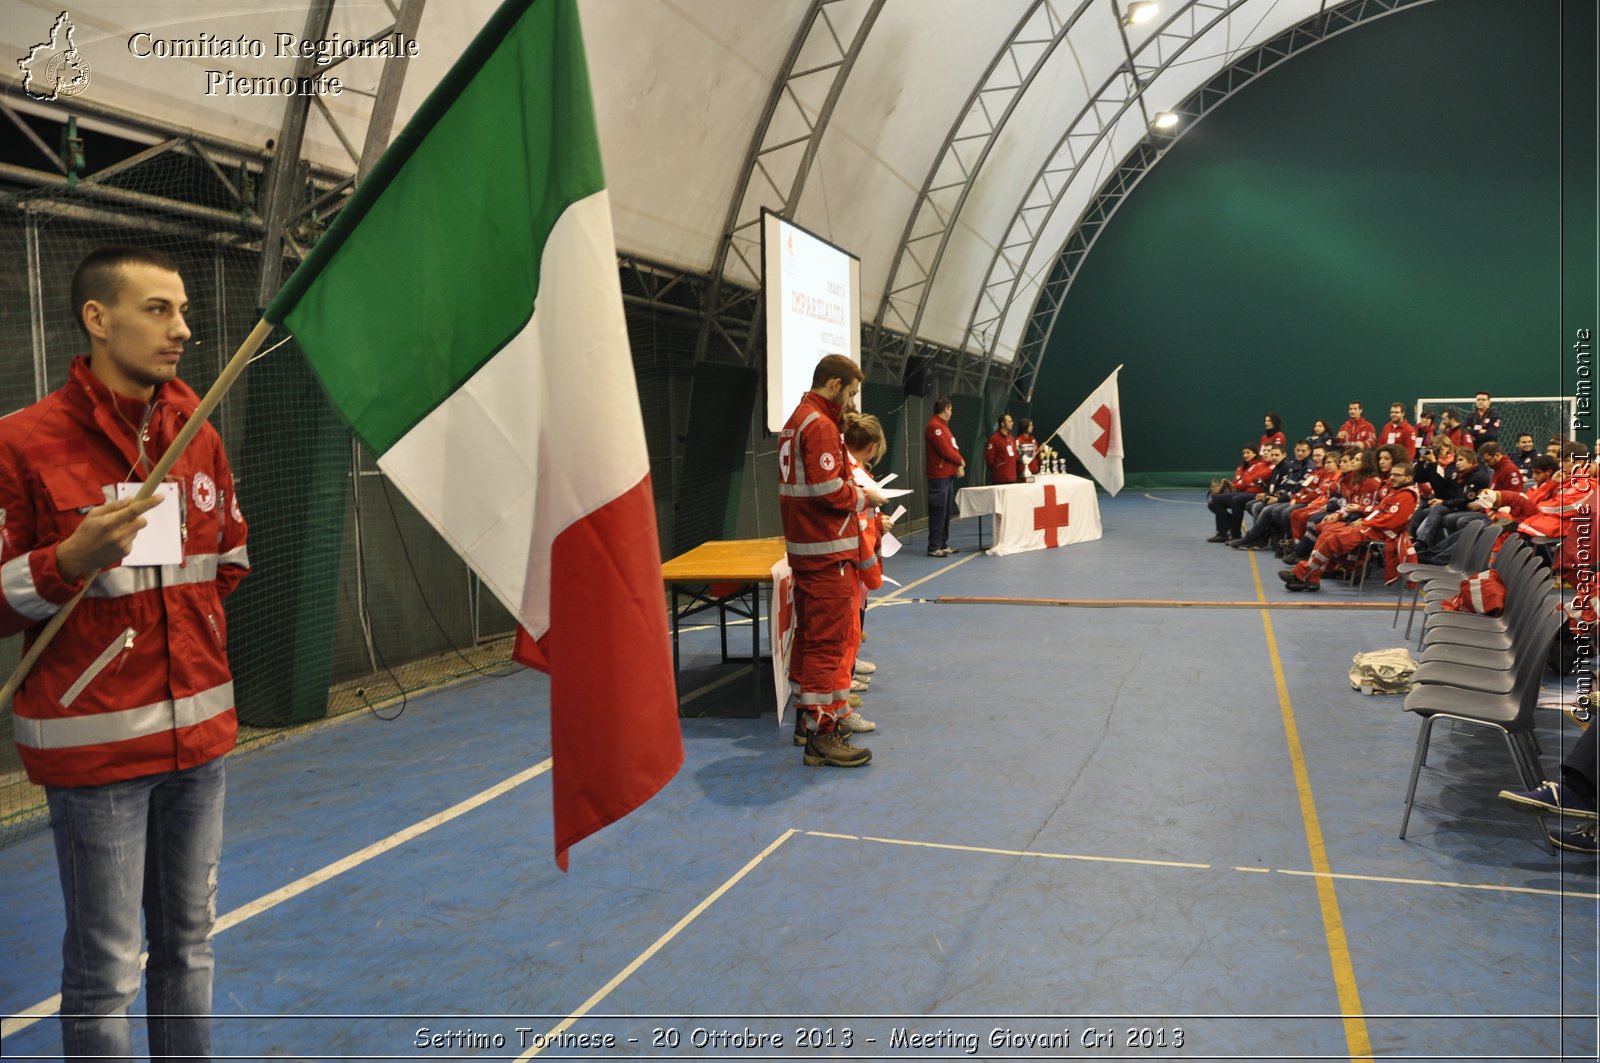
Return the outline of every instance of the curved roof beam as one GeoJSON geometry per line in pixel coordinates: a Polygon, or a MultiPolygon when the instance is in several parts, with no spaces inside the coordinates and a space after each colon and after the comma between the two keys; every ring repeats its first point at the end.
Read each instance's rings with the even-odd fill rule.
{"type": "Polygon", "coordinates": [[[811,0],[761,113],[736,184],[710,273],[712,281],[706,314],[696,346],[695,362],[705,359],[713,329],[748,363],[760,320],[761,238],[761,208],[779,204],[775,212],[792,219],[835,105],[885,0],[871,0],[844,44],[835,17],[850,0],[811,0]],[[826,95],[813,120],[796,89],[797,83],[820,76],[832,77],[826,95]],[[748,332],[741,340],[729,335],[721,323],[727,313],[741,303],[750,303],[748,332]],[[725,281],[739,287],[724,302],[725,281]]]}
{"type": "Polygon", "coordinates": [[[1016,206],[1003,238],[993,250],[961,340],[955,350],[958,387],[974,373],[979,374],[979,389],[985,385],[998,345],[1000,326],[1023,281],[1027,263],[1068,186],[1075,180],[1128,110],[1142,106],[1144,88],[1183,56],[1190,45],[1251,0],[1193,0],[1176,12],[1134,50],[1125,46],[1128,59],[1101,84],[1069,123],[1016,206]],[[983,350],[978,358],[963,355],[976,335],[983,350]],[[1140,65],[1139,57],[1154,52],[1155,64],[1140,65]]]}
{"type": "Polygon", "coordinates": [[[1142,141],[1102,186],[1063,244],[1038,294],[1010,369],[1009,385],[1019,398],[1030,403],[1044,354],[1068,292],[1091,248],[1127,196],[1170,147],[1224,101],[1265,73],[1307,49],[1359,25],[1430,0],[1351,0],[1339,6],[1319,13],[1281,33],[1210,78],[1173,110],[1182,120],[1174,133],[1142,141]]]}
{"type": "Polygon", "coordinates": [[[884,292],[874,319],[874,334],[882,338],[886,326],[905,336],[876,351],[876,362],[898,380],[913,349],[931,292],[931,281],[943,258],[953,226],[984,163],[1021,98],[1093,0],[1082,0],[1066,14],[1063,0],[1033,0],[986,67],[946,135],[931,164],[894,251],[884,292]],[[936,240],[930,257],[927,249],[936,240]]]}

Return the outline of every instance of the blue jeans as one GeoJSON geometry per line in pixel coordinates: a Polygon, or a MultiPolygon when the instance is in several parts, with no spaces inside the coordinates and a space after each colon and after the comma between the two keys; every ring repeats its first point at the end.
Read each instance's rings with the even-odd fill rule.
{"type": "Polygon", "coordinates": [[[149,937],[147,1024],[152,1058],[209,1058],[213,963],[210,937],[216,914],[217,870],[220,856],[225,785],[222,757],[195,768],[87,788],[46,787],[66,911],[61,1011],[65,1056],[132,1057],[132,1042],[127,1010],[140,989],[141,907],[149,937]]]}

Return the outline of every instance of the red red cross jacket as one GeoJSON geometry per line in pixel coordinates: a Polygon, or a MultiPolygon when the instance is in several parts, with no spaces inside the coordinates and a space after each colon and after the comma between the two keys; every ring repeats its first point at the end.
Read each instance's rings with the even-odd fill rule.
{"type": "Polygon", "coordinates": [[[985,458],[990,470],[990,481],[995,484],[1017,483],[1017,448],[1011,436],[1002,430],[998,430],[987,440],[985,458]]]}
{"type": "Polygon", "coordinates": [[[1345,447],[1359,445],[1365,447],[1375,446],[1377,435],[1376,430],[1372,424],[1364,418],[1352,418],[1343,423],[1335,434],[1336,442],[1345,447]]]}
{"type": "Polygon", "coordinates": [[[1490,489],[1497,491],[1521,492],[1523,488],[1523,479],[1522,470],[1509,458],[1502,455],[1497,462],[1489,466],[1491,473],[1490,489]]]}
{"type": "Polygon", "coordinates": [[[926,478],[931,480],[955,476],[964,461],[946,420],[936,415],[925,425],[925,454],[926,478]]]}
{"type": "Polygon", "coordinates": [[[1378,430],[1377,445],[1397,445],[1405,449],[1408,459],[1415,459],[1418,442],[1417,429],[1408,422],[1403,420],[1398,424],[1388,420],[1378,430]]]}
{"type": "Polygon", "coordinates": [[[795,571],[816,570],[841,561],[856,562],[860,545],[856,516],[866,508],[866,494],[851,480],[839,424],[841,408],[814,391],[807,392],[780,433],[778,450],[780,510],[789,562],[795,571]]]}
{"type": "MultiPolygon", "coordinates": [[[[114,566],[101,573],[17,692],[13,704],[16,742],[29,778],[37,784],[69,787],[97,785],[200,765],[232,749],[237,729],[222,600],[248,573],[247,528],[234,494],[231,472],[216,430],[206,424],[167,477],[179,487],[182,563],[157,567],[114,566]]],[[[194,392],[177,379],[158,387],[152,404],[114,395],[89,372],[87,358],[74,360],[67,384],[44,399],[0,420],[0,636],[27,631],[26,645],[82,584],[65,582],[57,564],[57,548],[91,508],[115,497],[115,483],[140,480],[139,427],[143,421],[147,462],[157,460],[199,404],[194,392]]]]}
{"type": "Polygon", "coordinates": [[[1366,538],[1393,539],[1406,529],[1420,502],[1419,492],[1413,484],[1390,492],[1379,507],[1362,518],[1362,527],[1366,538]]]}

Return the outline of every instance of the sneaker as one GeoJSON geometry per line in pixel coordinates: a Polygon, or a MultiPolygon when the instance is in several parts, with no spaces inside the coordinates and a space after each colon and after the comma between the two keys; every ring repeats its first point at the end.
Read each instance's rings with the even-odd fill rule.
{"type": "Polygon", "coordinates": [[[812,734],[808,736],[803,755],[803,763],[809,766],[819,766],[828,765],[844,767],[863,766],[871,760],[871,751],[865,748],[855,747],[850,744],[850,733],[837,730],[829,732],[812,734]]]}
{"type": "Polygon", "coordinates": [[[868,689],[870,681],[863,678],[857,677],[852,679],[851,692],[862,692],[868,689]]]}
{"type": "Polygon", "coordinates": [[[1225,544],[1233,548],[1238,549],[1243,547],[1245,543],[1245,539],[1242,537],[1230,537],[1225,544]]]}
{"type": "MultiPolygon", "coordinates": [[[[859,659],[855,662],[854,669],[855,674],[869,676],[874,674],[877,670],[875,663],[859,659]]],[[[863,641],[865,641],[865,635],[863,634],[863,641]]]]}
{"type": "Polygon", "coordinates": [[[947,556],[955,554],[960,552],[960,549],[955,547],[946,547],[943,553],[947,556]]]}
{"type": "Polygon", "coordinates": [[[841,717],[836,722],[836,727],[845,731],[853,733],[864,733],[876,730],[876,724],[864,718],[860,712],[853,711],[841,717]]]}
{"type": "Polygon", "coordinates": [[[929,549],[927,552],[927,556],[934,558],[939,558],[945,556],[945,554],[942,550],[936,549],[929,549]]]}
{"type": "Polygon", "coordinates": [[[1297,578],[1287,580],[1285,584],[1287,590],[1291,592],[1308,592],[1315,593],[1320,591],[1320,581],[1313,581],[1301,580],[1297,578]]]}
{"type": "Polygon", "coordinates": [[[847,703],[852,710],[860,707],[862,703],[861,697],[855,693],[851,693],[847,695],[847,703]]]}
{"type": "Polygon", "coordinates": [[[1597,823],[1588,823],[1570,831],[1547,831],[1550,843],[1557,848],[1573,852],[1591,855],[1600,854],[1600,841],[1597,841],[1597,823]]]}
{"type": "Polygon", "coordinates": [[[1502,799],[1521,806],[1577,817],[1596,819],[1596,809],[1592,802],[1587,802],[1570,787],[1561,782],[1546,781],[1539,788],[1524,792],[1501,790],[1498,796],[1502,799]]]}
{"type": "Polygon", "coordinates": [[[1218,533],[1204,540],[1208,543],[1224,544],[1228,542],[1229,536],[1225,533],[1218,533]]]}

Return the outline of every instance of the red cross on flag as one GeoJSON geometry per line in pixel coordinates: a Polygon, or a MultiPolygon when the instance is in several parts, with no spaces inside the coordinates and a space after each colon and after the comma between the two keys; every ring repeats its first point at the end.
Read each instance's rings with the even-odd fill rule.
{"type": "Polygon", "coordinates": [[[1097,481],[1113,496],[1119,492],[1124,482],[1122,437],[1118,383],[1119,365],[1106,379],[1058,428],[1054,434],[1059,435],[1097,481]]]}

